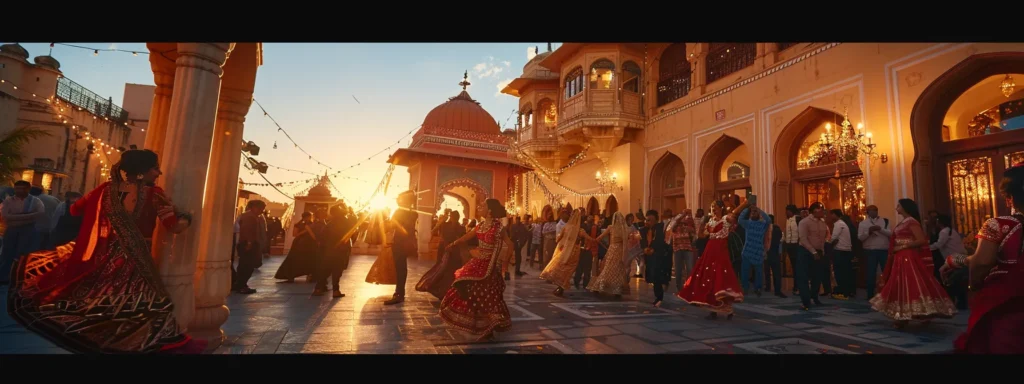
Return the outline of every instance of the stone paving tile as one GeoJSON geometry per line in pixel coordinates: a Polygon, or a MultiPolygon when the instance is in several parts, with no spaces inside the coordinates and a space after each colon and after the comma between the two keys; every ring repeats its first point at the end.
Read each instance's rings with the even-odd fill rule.
{"type": "Polygon", "coordinates": [[[612,327],[626,334],[634,336],[655,344],[672,343],[685,341],[688,339],[666,332],[661,332],[655,331],[638,324],[615,325],[612,327]]]}
{"type": "MultiPolygon", "coordinates": [[[[437,315],[439,300],[429,295],[413,291],[413,286],[433,262],[411,260],[406,302],[395,306],[384,306],[396,287],[366,284],[363,279],[375,258],[355,255],[340,284],[346,298],[311,297],[313,285],[300,279],[293,283],[279,283],[272,278],[284,257],[271,257],[249,282],[259,292],[252,295],[231,294],[226,300],[232,314],[222,328],[227,336],[222,344],[208,352],[219,354],[311,353],[434,354],[701,353],[814,353],[843,350],[852,353],[942,353],[950,350],[952,341],[964,328],[969,313],[961,313],[952,319],[934,321],[926,325],[914,323],[905,330],[892,330],[890,320],[871,310],[866,300],[840,301],[822,297],[824,305],[800,312],[799,298],[749,297],[737,306],[734,320],[706,320],[707,311],[688,305],[670,296],[661,309],[653,308],[653,290],[639,278],[630,280],[631,293],[618,300],[571,288],[564,297],[552,296],[553,285],[538,279],[539,267],[525,267],[529,275],[508,281],[505,296],[513,318],[513,327],[488,343],[468,343],[476,337],[445,326],[437,315]]],[[[23,329],[4,313],[0,313],[0,354],[23,353],[66,353],[48,341],[23,329]]],[[[6,287],[0,287],[0,307],[6,307],[6,287]]]]}
{"type": "Polygon", "coordinates": [[[666,349],[648,343],[629,335],[617,335],[608,337],[603,340],[604,343],[616,349],[622,353],[633,354],[653,354],[666,352],[666,349]]]}

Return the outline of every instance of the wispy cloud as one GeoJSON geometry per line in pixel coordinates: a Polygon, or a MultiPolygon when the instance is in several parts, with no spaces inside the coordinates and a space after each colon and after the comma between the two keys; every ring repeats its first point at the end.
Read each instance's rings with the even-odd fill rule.
{"type": "Polygon", "coordinates": [[[111,43],[108,47],[107,49],[112,49],[110,50],[118,49],[118,47],[117,43],[111,43]]]}
{"type": "Polygon", "coordinates": [[[501,90],[503,89],[511,83],[514,79],[510,78],[508,78],[497,83],[496,85],[497,91],[495,94],[496,98],[502,95],[501,90]]]}
{"type": "Polygon", "coordinates": [[[473,68],[473,73],[477,79],[482,79],[498,75],[500,73],[506,68],[502,66],[503,62],[496,60],[493,56],[489,56],[486,61],[476,64],[473,68]]]}
{"type": "Polygon", "coordinates": [[[527,47],[527,60],[532,60],[537,54],[536,50],[537,50],[535,46],[531,46],[527,47]]]}
{"type": "Polygon", "coordinates": [[[509,61],[504,61],[502,62],[506,67],[510,67],[511,66],[511,62],[509,61]]]}

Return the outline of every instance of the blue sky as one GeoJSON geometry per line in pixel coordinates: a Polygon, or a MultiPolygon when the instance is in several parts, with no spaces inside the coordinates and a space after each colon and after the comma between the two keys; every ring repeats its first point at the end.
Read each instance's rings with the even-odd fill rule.
{"type": "MultiPolygon", "coordinates": [[[[348,200],[366,199],[380,180],[386,168],[386,153],[367,161],[367,157],[385,148],[422,123],[422,119],[431,109],[459,93],[463,72],[469,70],[470,82],[469,93],[505,128],[515,124],[509,116],[518,106],[516,98],[498,93],[500,87],[521,74],[522,68],[535,46],[546,51],[546,43],[357,43],[264,43],[264,64],[258,72],[254,96],[301,147],[336,170],[358,163],[364,164],[342,174],[361,179],[366,182],[335,178],[334,182],[348,200]]],[[[112,98],[121,106],[125,83],[154,84],[147,55],[116,52],[102,52],[94,56],[92,51],[56,45],[52,54],[60,63],[64,75],[100,95],[112,98]]],[[[260,160],[276,166],[319,173],[324,171],[288,142],[254,104],[247,117],[244,138],[261,146],[260,160]],[[276,140],[279,149],[271,148],[276,140]]],[[[265,176],[274,183],[308,178],[311,176],[271,168],[265,176]]],[[[79,43],[89,47],[147,51],[144,43],[79,43]]],[[[48,54],[48,43],[22,43],[32,57],[48,54]]],[[[268,187],[249,187],[273,201],[289,201],[268,187]]],[[[402,169],[392,180],[392,188],[406,188],[409,175],[402,169]]],[[[241,176],[246,182],[263,182],[259,175],[251,175],[243,169],[241,176]]],[[[285,188],[285,193],[301,192],[301,187],[285,188]]]]}

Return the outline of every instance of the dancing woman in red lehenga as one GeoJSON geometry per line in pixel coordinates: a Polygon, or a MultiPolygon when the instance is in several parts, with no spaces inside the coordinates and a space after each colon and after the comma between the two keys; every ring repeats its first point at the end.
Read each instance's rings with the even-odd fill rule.
{"type": "MultiPolygon", "coordinates": [[[[709,318],[716,318],[718,313],[726,314],[729,320],[733,315],[733,303],[743,301],[742,290],[736,274],[733,270],[728,241],[732,227],[736,225],[736,211],[726,213],[722,201],[714,201],[711,208],[712,216],[702,232],[710,237],[702,255],[695,263],[694,270],[684,284],[683,288],[677,293],[678,297],[689,304],[704,307],[711,311],[709,318]]],[[[735,208],[739,211],[746,205],[735,208]]]]}
{"type": "Polygon", "coordinates": [[[173,233],[183,232],[191,223],[191,215],[177,212],[161,188],[151,185],[161,173],[155,152],[145,150],[128,150],[121,155],[121,160],[110,169],[113,181],[104,183],[70,207],[71,215],[84,217],[77,239],[54,250],[32,253],[20,259],[13,274],[8,300],[8,313],[20,324],[63,348],[76,353],[148,353],[152,352],[199,353],[205,348],[205,342],[192,340],[182,332],[173,314],[174,305],[157,273],[156,264],[150,252],[151,237],[157,222],[173,233]],[[127,181],[121,177],[120,171],[126,172],[127,181]]]}
{"type": "Polygon", "coordinates": [[[973,256],[949,255],[942,269],[944,279],[949,279],[954,271],[966,272],[970,289],[975,292],[970,303],[970,315],[966,330],[954,343],[957,353],[986,354],[1024,354],[1024,281],[1024,216],[1019,212],[1024,212],[1024,165],[1019,164],[1004,172],[1001,189],[1008,206],[1014,211],[1012,216],[1003,216],[987,220],[977,234],[978,246],[973,256]]]}
{"type": "Polygon", "coordinates": [[[920,213],[916,203],[909,199],[899,199],[897,210],[905,219],[894,227],[890,241],[890,253],[883,274],[883,287],[870,302],[873,309],[894,320],[896,328],[903,328],[911,320],[927,320],[933,318],[950,318],[956,313],[955,306],[934,275],[933,264],[928,239],[919,223],[920,213]]]}
{"type": "Polygon", "coordinates": [[[488,199],[486,203],[488,208],[486,219],[472,231],[449,245],[449,252],[474,237],[479,240],[478,252],[464,266],[455,272],[453,284],[440,303],[440,317],[446,324],[460,330],[481,336],[482,340],[493,336],[493,332],[507,330],[511,325],[511,317],[503,297],[505,283],[500,274],[502,263],[506,263],[513,244],[500,219],[506,216],[504,207],[496,199],[488,199]]]}

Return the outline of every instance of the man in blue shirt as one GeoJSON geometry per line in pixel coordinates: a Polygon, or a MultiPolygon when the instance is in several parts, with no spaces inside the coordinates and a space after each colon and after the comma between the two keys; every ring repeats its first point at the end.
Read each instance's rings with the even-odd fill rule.
{"type": "Polygon", "coordinates": [[[760,298],[764,281],[763,266],[766,247],[766,234],[770,232],[771,225],[755,204],[743,209],[738,219],[738,223],[745,231],[745,241],[741,254],[742,262],[740,271],[740,279],[744,292],[747,293],[750,284],[749,279],[751,268],[754,268],[755,283],[755,294],[760,298]]]}

